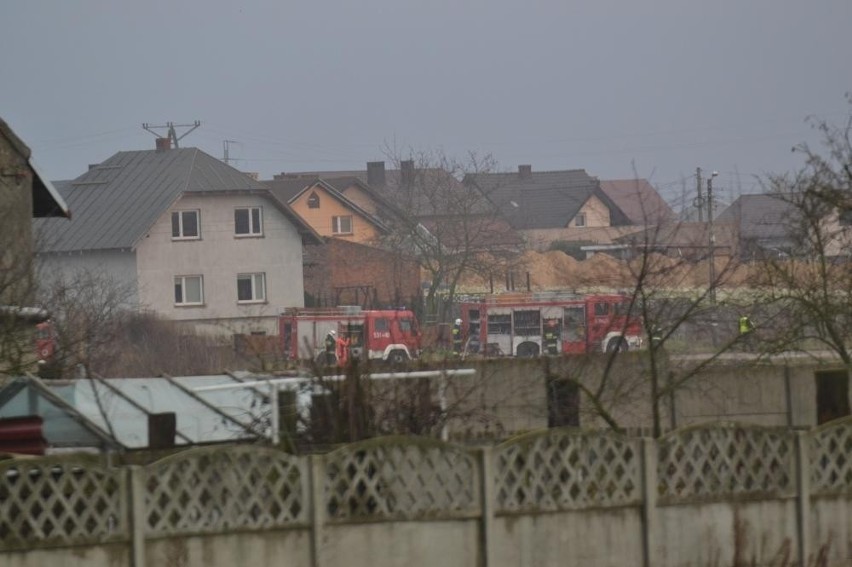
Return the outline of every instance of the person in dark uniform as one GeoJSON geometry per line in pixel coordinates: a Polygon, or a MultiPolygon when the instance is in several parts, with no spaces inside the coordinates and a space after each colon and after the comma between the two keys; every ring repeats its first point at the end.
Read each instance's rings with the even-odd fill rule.
{"type": "Polygon", "coordinates": [[[327,364],[333,364],[337,360],[336,355],[337,344],[336,331],[332,329],[328,333],[325,338],[324,344],[325,352],[325,360],[327,364]]]}
{"type": "Polygon", "coordinates": [[[559,335],[557,325],[557,321],[554,319],[548,319],[545,324],[545,328],[543,338],[543,351],[547,354],[555,355],[559,353],[559,335]]]}

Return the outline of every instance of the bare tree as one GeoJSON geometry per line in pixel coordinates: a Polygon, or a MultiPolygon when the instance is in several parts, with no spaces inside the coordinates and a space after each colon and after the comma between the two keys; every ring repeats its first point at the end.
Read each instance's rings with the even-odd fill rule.
{"type": "Polygon", "coordinates": [[[426,319],[445,323],[449,318],[449,309],[462,281],[473,274],[488,279],[517,258],[521,243],[518,237],[500,217],[497,209],[479,187],[471,181],[476,174],[495,170],[496,164],[491,156],[480,157],[472,153],[462,160],[449,157],[442,152],[410,152],[409,159],[402,159],[399,152],[388,150],[389,157],[400,171],[398,186],[390,197],[404,214],[396,221],[389,234],[383,238],[382,244],[389,248],[408,251],[416,257],[428,279],[425,293],[426,319]]]}
{"type": "Polygon", "coordinates": [[[50,311],[58,345],[56,362],[60,375],[72,378],[78,371],[87,374],[123,355],[115,343],[115,339],[126,324],[131,313],[133,291],[129,285],[121,283],[106,273],[87,270],[80,270],[70,273],[59,273],[49,279],[43,280],[41,303],[50,311]]]}
{"type": "Polygon", "coordinates": [[[625,370],[620,349],[614,349],[599,358],[579,359],[572,371],[561,377],[579,388],[591,413],[612,428],[622,428],[618,417],[627,408],[645,407],[656,437],[662,433],[665,410],[676,391],[687,387],[703,370],[741,341],[736,332],[737,281],[733,278],[739,266],[738,258],[730,246],[720,249],[706,223],[687,223],[668,220],[659,224],[648,220],[644,229],[626,240],[629,260],[623,264],[624,273],[619,275],[626,284],[624,288],[627,315],[621,333],[626,334],[627,326],[639,321],[644,335],[644,348],[629,358],[633,368],[625,370]],[[674,366],[671,361],[671,351],[686,350],[700,352],[695,358],[674,366]]]}
{"type": "MultiPolygon", "coordinates": [[[[838,357],[847,369],[847,378],[835,396],[842,402],[838,412],[843,416],[850,413],[848,397],[848,372],[852,365],[852,349],[849,341],[852,334],[852,263],[849,258],[852,241],[852,109],[845,120],[837,125],[819,119],[812,123],[822,136],[821,147],[813,148],[804,143],[793,149],[805,157],[804,167],[793,173],[768,177],[767,184],[773,197],[787,206],[784,221],[788,245],[783,254],[764,252],[755,282],[765,303],[774,305],[786,315],[783,339],[787,344],[800,349],[819,348],[828,350],[838,357]]],[[[852,95],[847,95],[848,101],[852,106],[852,95]]]]}

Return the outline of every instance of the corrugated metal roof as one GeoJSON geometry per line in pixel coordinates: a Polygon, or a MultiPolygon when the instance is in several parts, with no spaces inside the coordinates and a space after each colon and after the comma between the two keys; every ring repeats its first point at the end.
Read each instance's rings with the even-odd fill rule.
{"type": "Polygon", "coordinates": [[[72,222],[49,219],[36,220],[36,228],[40,233],[40,249],[45,252],[65,252],[87,250],[132,248],[161,215],[184,193],[253,190],[265,191],[266,187],[260,182],[196,148],[119,152],[70,182],[57,183],[59,190],[73,212],[72,222]]]}

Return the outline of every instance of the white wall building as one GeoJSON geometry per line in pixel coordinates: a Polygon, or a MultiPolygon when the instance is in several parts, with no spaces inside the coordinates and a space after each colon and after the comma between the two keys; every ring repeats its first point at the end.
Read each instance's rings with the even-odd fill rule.
{"type": "Polygon", "coordinates": [[[44,274],[70,274],[77,270],[95,271],[130,289],[129,301],[142,310],[149,310],[166,318],[193,323],[201,329],[222,334],[262,332],[277,333],[277,315],[285,308],[303,306],[302,242],[320,243],[318,235],[259,182],[195,148],[126,152],[118,153],[72,181],[57,184],[75,214],[71,222],[58,223],[49,219],[36,221],[36,234],[44,274]]]}

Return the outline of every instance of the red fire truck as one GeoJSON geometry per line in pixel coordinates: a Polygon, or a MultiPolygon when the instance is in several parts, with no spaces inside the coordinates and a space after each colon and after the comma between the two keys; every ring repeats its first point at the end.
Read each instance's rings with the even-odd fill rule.
{"type": "Polygon", "coordinates": [[[470,353],[478,352],[487,356],[536,356],[542,354],[551,354],[623,351],[642,347],[642,324],[636,317],[627,318],[630,299],[622,295],[582,295],[551,293],[533,293],[529,294],[500,294],[461,304],[462,333],[467,337],[465,350],[470,353]]]}
{"type": "Polygon", "coordinates": [[[414,313],[409,310],[363,310],[357,306],[343,306],[336,308],[319,308],[289,309],[282,314],[279,321],[279,330],[285,355],[292,359],[315,359],[328,362],[344,362],[349,357],[364,359],[378,359],[393,362],[402,362],[420,356],[421,336],[414,313]],[[326,350],[325,341],[330,331],[334,331],[336,346],[333,358],[326,350]]]}

